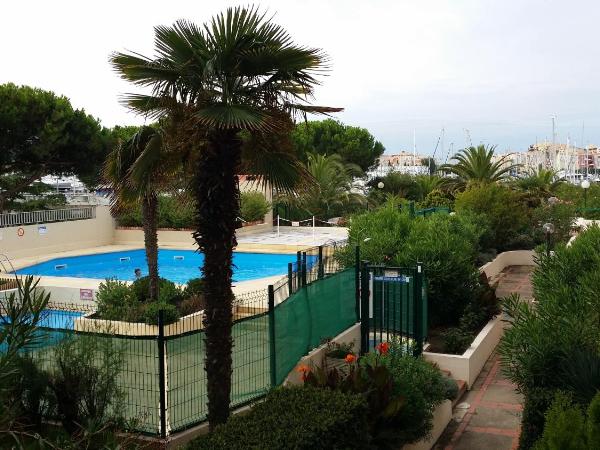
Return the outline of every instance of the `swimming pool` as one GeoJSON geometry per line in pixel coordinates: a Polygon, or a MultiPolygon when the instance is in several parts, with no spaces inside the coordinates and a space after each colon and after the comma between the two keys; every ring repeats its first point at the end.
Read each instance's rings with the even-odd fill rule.
{"type": "MultiPolygon", "coordinates": [[[[141,269],[143,275],[147,275],[147,267],[144,249],[135,250],[60,258],[54,259],[17,270],[17,274],[28,275],[69,277],[103,279],[114,278],[124,281],[133,281],[135,277],[135,268],[141,269]]],[[[243,281],[277,275],[286,275],[288,263],[296,261],[296,254],[239,253],[235,252],[233,258],[234,266],[234,281],[243,281]]],[[[203,263],[203,255],[191,250],[182,250],[160,249],[158,259],[160,276],[181,284],[185,283],[190,279],[201,276],[199,268],[203,263]]],[[[316,257],[308,256],[307,265],[311,265],[316,257]]]]}

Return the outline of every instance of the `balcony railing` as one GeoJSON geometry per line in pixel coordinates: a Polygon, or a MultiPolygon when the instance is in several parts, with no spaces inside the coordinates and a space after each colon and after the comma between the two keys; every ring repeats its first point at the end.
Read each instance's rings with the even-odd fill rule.
{"type": "Polygon", "coordinates": [[[79,220],[92,219],[96,217],[96,206],[90,206],[84,207],[49,210],[0,214],[0,228],[9,227],[14,227],[26,225],[79,220]]]}

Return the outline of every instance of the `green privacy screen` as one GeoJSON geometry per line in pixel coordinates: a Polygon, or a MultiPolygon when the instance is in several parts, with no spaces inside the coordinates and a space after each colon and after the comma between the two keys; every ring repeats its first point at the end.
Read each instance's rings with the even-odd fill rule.
{"type": "Polygon", "coordinates": [[[276,378],[277,384],[281,384],[300,359],[310,351],[320,345],[323,338],[334,337],[354,324],[357,320],[355,306],[355,268],[350,268],[304,287],[280,304],[275,307],[275,334],[276,378]]]}

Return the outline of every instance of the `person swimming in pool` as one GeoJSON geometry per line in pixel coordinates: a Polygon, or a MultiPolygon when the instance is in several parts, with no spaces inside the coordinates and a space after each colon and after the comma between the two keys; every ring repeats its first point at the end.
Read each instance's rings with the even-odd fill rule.
{"type": "Polygon", "coordinates": [[[136,279],[140,279],[142,277],[142,273],[140,268],[136,268],[134,271],[135,277],[136,279]]]}

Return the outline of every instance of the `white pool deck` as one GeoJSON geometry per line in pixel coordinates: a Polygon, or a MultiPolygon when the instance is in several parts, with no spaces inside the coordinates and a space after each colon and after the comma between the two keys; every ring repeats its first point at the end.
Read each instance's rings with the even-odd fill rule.
{"type": "MultiPolygon", "coordinates": [[[[242,252],[271,253],[292,253],[307,247],[322,245],[332,241],[338,241],[347,238],[347,229],[339,227],[323,228],[305,228],[281,227],[280,231],[274,230],[238,237],[238,246],[235,251],[242,252]]],[[[143,248],[143,241],[138,244],[117,244],[60,252],[50,253],[40,256],[20,258],[11,261],[14,269],[18,269],[47,261],[51,259],[131,250],[143,248]]],[[[42,276],[39,283],[39,287],[78,289],[90,289],[97,290],[104,279],[42,276]]],[[[233,287],[234,293],[239,294],[264,289],[269,285],[282,278],[283,274],[251,280],[236,282],[233,287]]],[[[160,242],[160,248],[190,250],[196,249],[193,244],[181,243],[166,243],[160,242]]]]}

